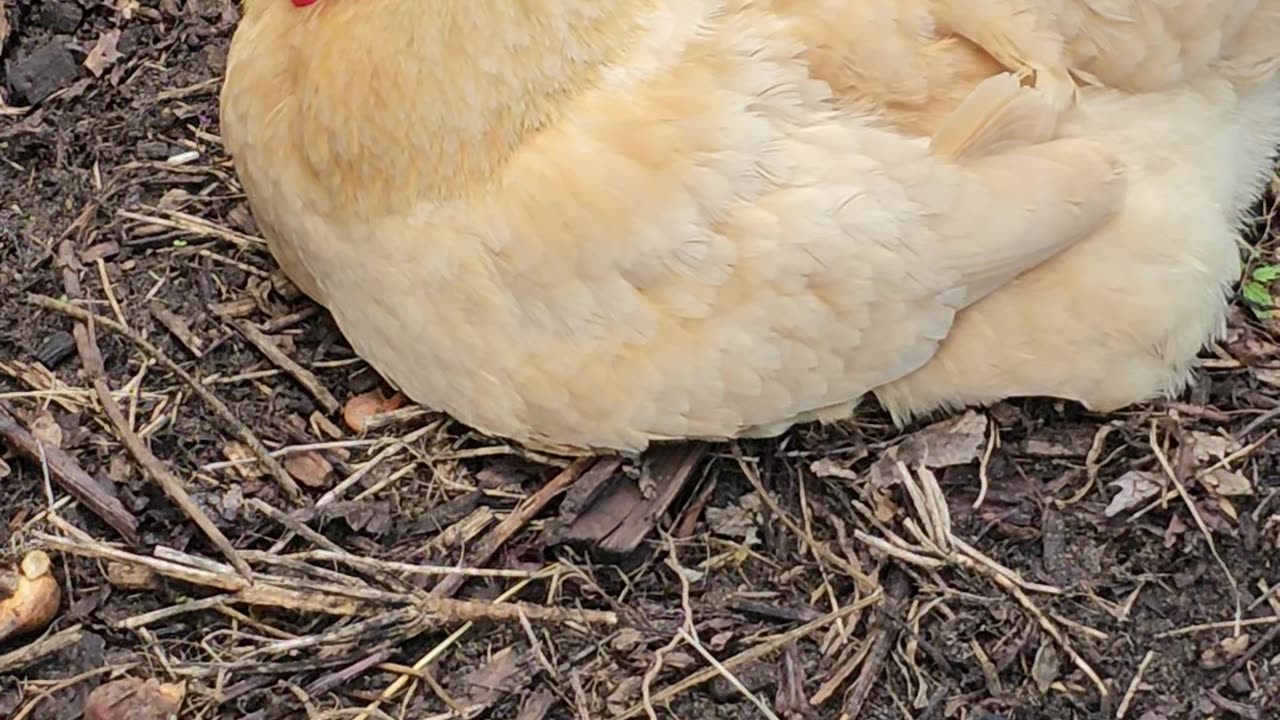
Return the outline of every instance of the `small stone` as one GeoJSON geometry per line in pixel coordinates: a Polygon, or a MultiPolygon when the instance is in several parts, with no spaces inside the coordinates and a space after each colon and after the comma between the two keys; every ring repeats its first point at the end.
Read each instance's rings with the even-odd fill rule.
{"type": "Polygon", "coordinates": [[[77,30],[83,19],[83,11],[76,3],[63,0],[46,0],[38,5],[34,18],[34,24],[51,30],[58,33],[72,33],[77,30]]]}
{"type": "Polygon", "coordinates": [[[70,332],[60,331],[45,337],[37,347],[34,353],[34,358],[48,369],[53,369],[70,356],[75,349],[75,343],[74,338],[70,332]]]}
{"type": "Polygon", "coordinates": [[[45,45],[11,63],[8,70],[9,82],[19,101],[29,104],[35,104],[45,99],[74,80],[79,76],[80,68],[71,52],[59,41],[53,41],[45,45]]]}

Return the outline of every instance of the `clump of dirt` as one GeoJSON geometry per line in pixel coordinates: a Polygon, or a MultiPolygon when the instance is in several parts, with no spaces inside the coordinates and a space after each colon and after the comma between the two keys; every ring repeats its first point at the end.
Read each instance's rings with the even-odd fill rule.
{"type": "MultiPolygon", "coordinates": [[[[1188,397],[1103,417],[1054,401],[1014,402],[900,435],[875,412],[837,428],[800,427],[782,439],[676,459],[670,476],[689,480],[638,549],[619,558],[564,539],[578,500],[649,470],[551,459],[509,447],[401,402],[352,352],[326,316],[281,278],[262,244],[218,139],[216,92],[237,10],[229,0],[3,0],[0,130],[0,319],[0,407],[15,428],[0,446],[0,535],[15,562],[34,546],[48,551],[63,592],[60,614],[46,632],[0,643],[0,714],[33,719],[79,717],[96,687],[172,687],[186,717],[350,717],[367,707],[366,717],[646,717],[746,718],[769,711],[786,718],[1096,718],[1270,718],[1280,711],[1280,599],[1275,592],[1280,531],[1280,326],[1256,304],[1239,303],[1229,338],[1205,357],[1204,380],[1188,397]],[[74,306],[99,316],[77,338],[74,306]],[[190,495],[185,502],[161,488],[165,471],[190,495]],[[70,495],[68,477],[98,490],[70,495]]],[[[1272,199],[1260,209],[1249,273],[1279,261],[1272,199]]]]}

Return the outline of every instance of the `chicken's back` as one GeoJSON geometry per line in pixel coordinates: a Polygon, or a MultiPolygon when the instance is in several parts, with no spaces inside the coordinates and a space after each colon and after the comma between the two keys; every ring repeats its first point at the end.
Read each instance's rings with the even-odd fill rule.
{"type": "Polygon", "coordinates": [[[877,390],[881,402],[901,421],[936,410],[989,403],[1016,396],[1049,396],[1077,400],[1100,412],[1181,390],[1191,379],[1195,357],[1204,343],[1224,331],[1230,291],[1240,272],[1239,238],[1242,221],[1266,186],[1280,139],[1280,78],[1238,89],[1221,75],[1206,71],[1177,90],[1134,95],[1103,89],[1086,89],[1085,106],[1068,114],[1061,129],[1067,135],[1093,139],[1116,151],[1128,167],[1132,181],[1120,215],[1099,232],[959,314],[951,332],[929,364],[912,375],[877,390]]]}

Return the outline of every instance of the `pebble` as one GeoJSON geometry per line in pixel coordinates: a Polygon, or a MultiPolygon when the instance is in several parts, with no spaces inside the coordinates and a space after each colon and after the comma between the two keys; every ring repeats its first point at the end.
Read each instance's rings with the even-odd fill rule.
{"type": "Polygon", "coordinates": [[[34,17],[34,24],[51,30],[58,33],[72,33],[77,30],[83,19],[83,12],[78,4],[64,0],[45,0],[37,5],[37,10],[34,17]]]}
{"type": "Polygon", "coordinates": [[[35,104],[45,99],[77,78],[80,73],[80,68],[71,52],[59,41],[55,40],[12,62],[8,69],[8,81],[20,103],[35,104]]]}

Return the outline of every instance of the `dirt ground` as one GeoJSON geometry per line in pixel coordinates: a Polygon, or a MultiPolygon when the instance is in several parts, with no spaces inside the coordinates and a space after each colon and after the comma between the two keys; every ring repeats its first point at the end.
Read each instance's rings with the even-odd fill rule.
{"type": "MultiPolygon", "coordinates": [[[[352,353],[327,317],[276,277],[217,139],[217,84],[236,14],[229,0],[0,0],[5,104],[0,106],[0,404],[42,454],[0,446],[0,558],[7,567],[35,547],[49,553],[63,602],[48,630],[0,641],[0,717],[36,719],[80,718],[94,689],[126,676],[182,684],[182,718],[522,718],[676,717],[691,720],[745,717],[1010,720],[1124,717],[1145,720],[1280,717],[1280,436],[1280,323],[1240,300],[1228,340],[1204,353],[1203,381],[1184,398],[1097,417],[1067,403],[1023,400],[896,433],[874,408],[839,428],[800,427],[780,440],[711,448],[637,551],[617,557],[557,532],[574,512],[557,492],[590,464],[519,452],[440,417],[380,401],[391,393],[352,353]],[[115,529],[63,486],[78,467],[118,511],[115,529]],[[91,336],[73,337],[74,309],[30,297],[74,298],[98,315],[91,336]],[[191,495],[186,513],[154,478],[169,471],[191,495]],[[486,577],[430,574],[437,566],[499,569],[486,577]],[[285,488],[292,479],[312,506],[301,510],[285,488]],[[258,577],[250,588],[230,564],[233,557],[258,577]],[[254,458],[270,449],[277,472],[254,458]]],[[[1259,209],[1249,270],[1280,261],[1271,200],[1259,209]]],[[[141,718],[141,692],[112,707],[96,695],[88,717],[141,718]]],[[[643,485],[648,475],[628,466],[600,477],[643,485]]]]}

